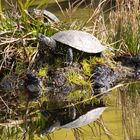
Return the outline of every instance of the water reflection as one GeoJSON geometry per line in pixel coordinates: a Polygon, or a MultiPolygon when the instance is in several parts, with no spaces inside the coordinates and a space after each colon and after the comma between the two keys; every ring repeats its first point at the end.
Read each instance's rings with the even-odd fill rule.
{"type": "MultiPolygon", "coordinates": [[[[114,140],[126,140],[124,139],[132,140],[136,140],[140,139],[140,123],[139,125],[140,119],[140,110],[139,112],[140,104],[140,83],[138,82],[133,82],[130,84],[124,85],[124,86],[118,89],[113,91],[108,94],[107,99],[107,101],[109,105],[107,110],[102,114],[105,125],[112,135],[111,137],[114,140]]],[[[93,125],[90,122],[90,127],[88,126],[80,127],[82,132],[81,138],[82,136],[83,140],[85,138],[87,140],[94,138],[96,140],[102,139],[100,140],[107,140],[111,138],[106,135],[106,133],[101,130],[101,132],[94,126],[96,123],[93,125]],[[92,133],[96,133],[95,136],[93,136],[94,134],[92,133]],[[88,132],[88,136],[87,138],[87,134],[88,132]],[[92,128],[92,130],[89,129],[92,128]]],[[[62,138],[62,137],[71,138],[71,140],[76,139],[71,135],[75,135],[75,132],[78,136],[78,132],[70,131],[68,131],[64,129],[64,130],[59,131],[55,131],[54,135],[54,139],[56,140],[62,138]],[[73,134],[70,133],[72,132],[73,134]],[[65,137],[64,135],[65,133],[65,137]]],[[[84,106],[84,105],[78,107],[81,109],[86,110],[84,106]]],[[[93,107],[90,103],[90,108],[94,110],[93,107]]],[[[88,108],[87,106],[89,112],[89,105],[89,104],[87,104],[88,108]]],[[[71,123],[72,122],[68,123],[68,121],[66,125],[71,123]]],[[[102,108],[101,106],[97,108],[102,108]]],[[[79,111],[80,110],[76,111],[79,112],[79,111]]],[[[51,135],[50,135],[51,137],[53,136],[51,135]]]]}
{"type": "Polygon", "coordinates": [[[140,122],[139,124],[140,120],[140,82],[136,82],[136,81],[129,84],[128,84],[124,87],[119,89],[120,100],[122,111],[122,122],[124,133],[127,138],[131,140],[140,139],[140,122]]]}
{"type": "Polygon", "coordinates": [[[43,131],[43,134],[46,134],[54,131],[55,130],[62,128],[77,128],[88,124],[92,122],[97,120],[106,108],[104,102],[101,100],[97,100],[93,101],[89,101],[88,103],[81,103],[76,105],[72,104],[71,104],[66,107],[61,108],[57,109],[47,109],[46,111],[46,107],[48,104],[48,102],[44,102],[42,105],[42,114],[45,119],[46,123],[45,127],[43,131]]]}

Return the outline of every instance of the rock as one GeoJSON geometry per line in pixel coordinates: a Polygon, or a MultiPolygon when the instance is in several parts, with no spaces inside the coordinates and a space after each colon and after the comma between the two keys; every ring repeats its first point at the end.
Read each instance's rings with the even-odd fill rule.
{"type": "Polygon", "coordinates": [[[28,99],[31,100],[35,100],[39,98],[42,94],[41,81],[35,74],[31,73],[27,73],[26,77],[27,75],[27,77],[24,82],[25,89],[28,95],[28,99]]]}

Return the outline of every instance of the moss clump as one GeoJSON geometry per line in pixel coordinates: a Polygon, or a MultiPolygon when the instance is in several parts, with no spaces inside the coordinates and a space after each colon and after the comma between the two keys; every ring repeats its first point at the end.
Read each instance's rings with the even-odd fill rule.
{"type": "Polygon", "coordinates": [[[83,59],[81,63],[84,75],[90,76],[91,74],[91,67],[96,64],[99,63],[103,64],[106,63],[105,59],[101,57],[90,57],[89,61],[88,59],[83,59]]]}
{"type": "Polygon", "coordinates": [[[77,72],[76,72],[73,70],[72,70],[68,73],[67,80],[70,82],[68,83],[73,83],[78,85],[82,85],[80,84],[84,85],[86,83],[82,76],[77,72]]]}
{"type": "Polygon", "coordinates": [[[70,70],[70,71],[67,76],[67,79],[69,83],[83,86],[87,86],[91,87],[91,81],[87,80],[87,77],[86,76],[81,74],[81,73],[73,71],[75,70],[70,70]]]}
{"type": "Polygon", "coordinates": [[[38,75],[40,77],[46,77],[47,75],[48,70],[48,66],[46,65],[45,67],[41,67],[39,70],[38,75]]]}

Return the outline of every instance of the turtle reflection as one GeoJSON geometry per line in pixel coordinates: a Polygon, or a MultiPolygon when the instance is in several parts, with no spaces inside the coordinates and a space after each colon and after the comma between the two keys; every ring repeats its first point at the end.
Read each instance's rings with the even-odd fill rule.
{"type": "Polygon", "coordinates": [[[65,107],[56,109],[46,109],[50,105],[46,102],[45,101],[42,105],[41,111],[42,115],[45,120],[45,128],[42,130],[41,135],[44,135],[52,132],[55,130],[63,128],[77,128],[88,124],[98,119],[103,112],[106,108],[104,102],[101,100],[94,100],[96,101],[91,101],[87,103],[80,103],[76,105],[75,105],[72,103],[69,105],[65,107]]]}

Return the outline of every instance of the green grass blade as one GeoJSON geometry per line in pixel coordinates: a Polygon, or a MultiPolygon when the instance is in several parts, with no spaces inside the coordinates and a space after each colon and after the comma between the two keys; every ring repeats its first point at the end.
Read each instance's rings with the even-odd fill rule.
{"type": "Polygon", "coordinates": [[[22,1],[20,0],[18,0],[18,3],[21,10],[24,11],[24,5],[22,1]]]}
{"type": "Polygon", "coordinates": [[[44,5],[47,4],[48,0],[41,0],[38,5],[37,8],[39,8],[44,5]]]}

